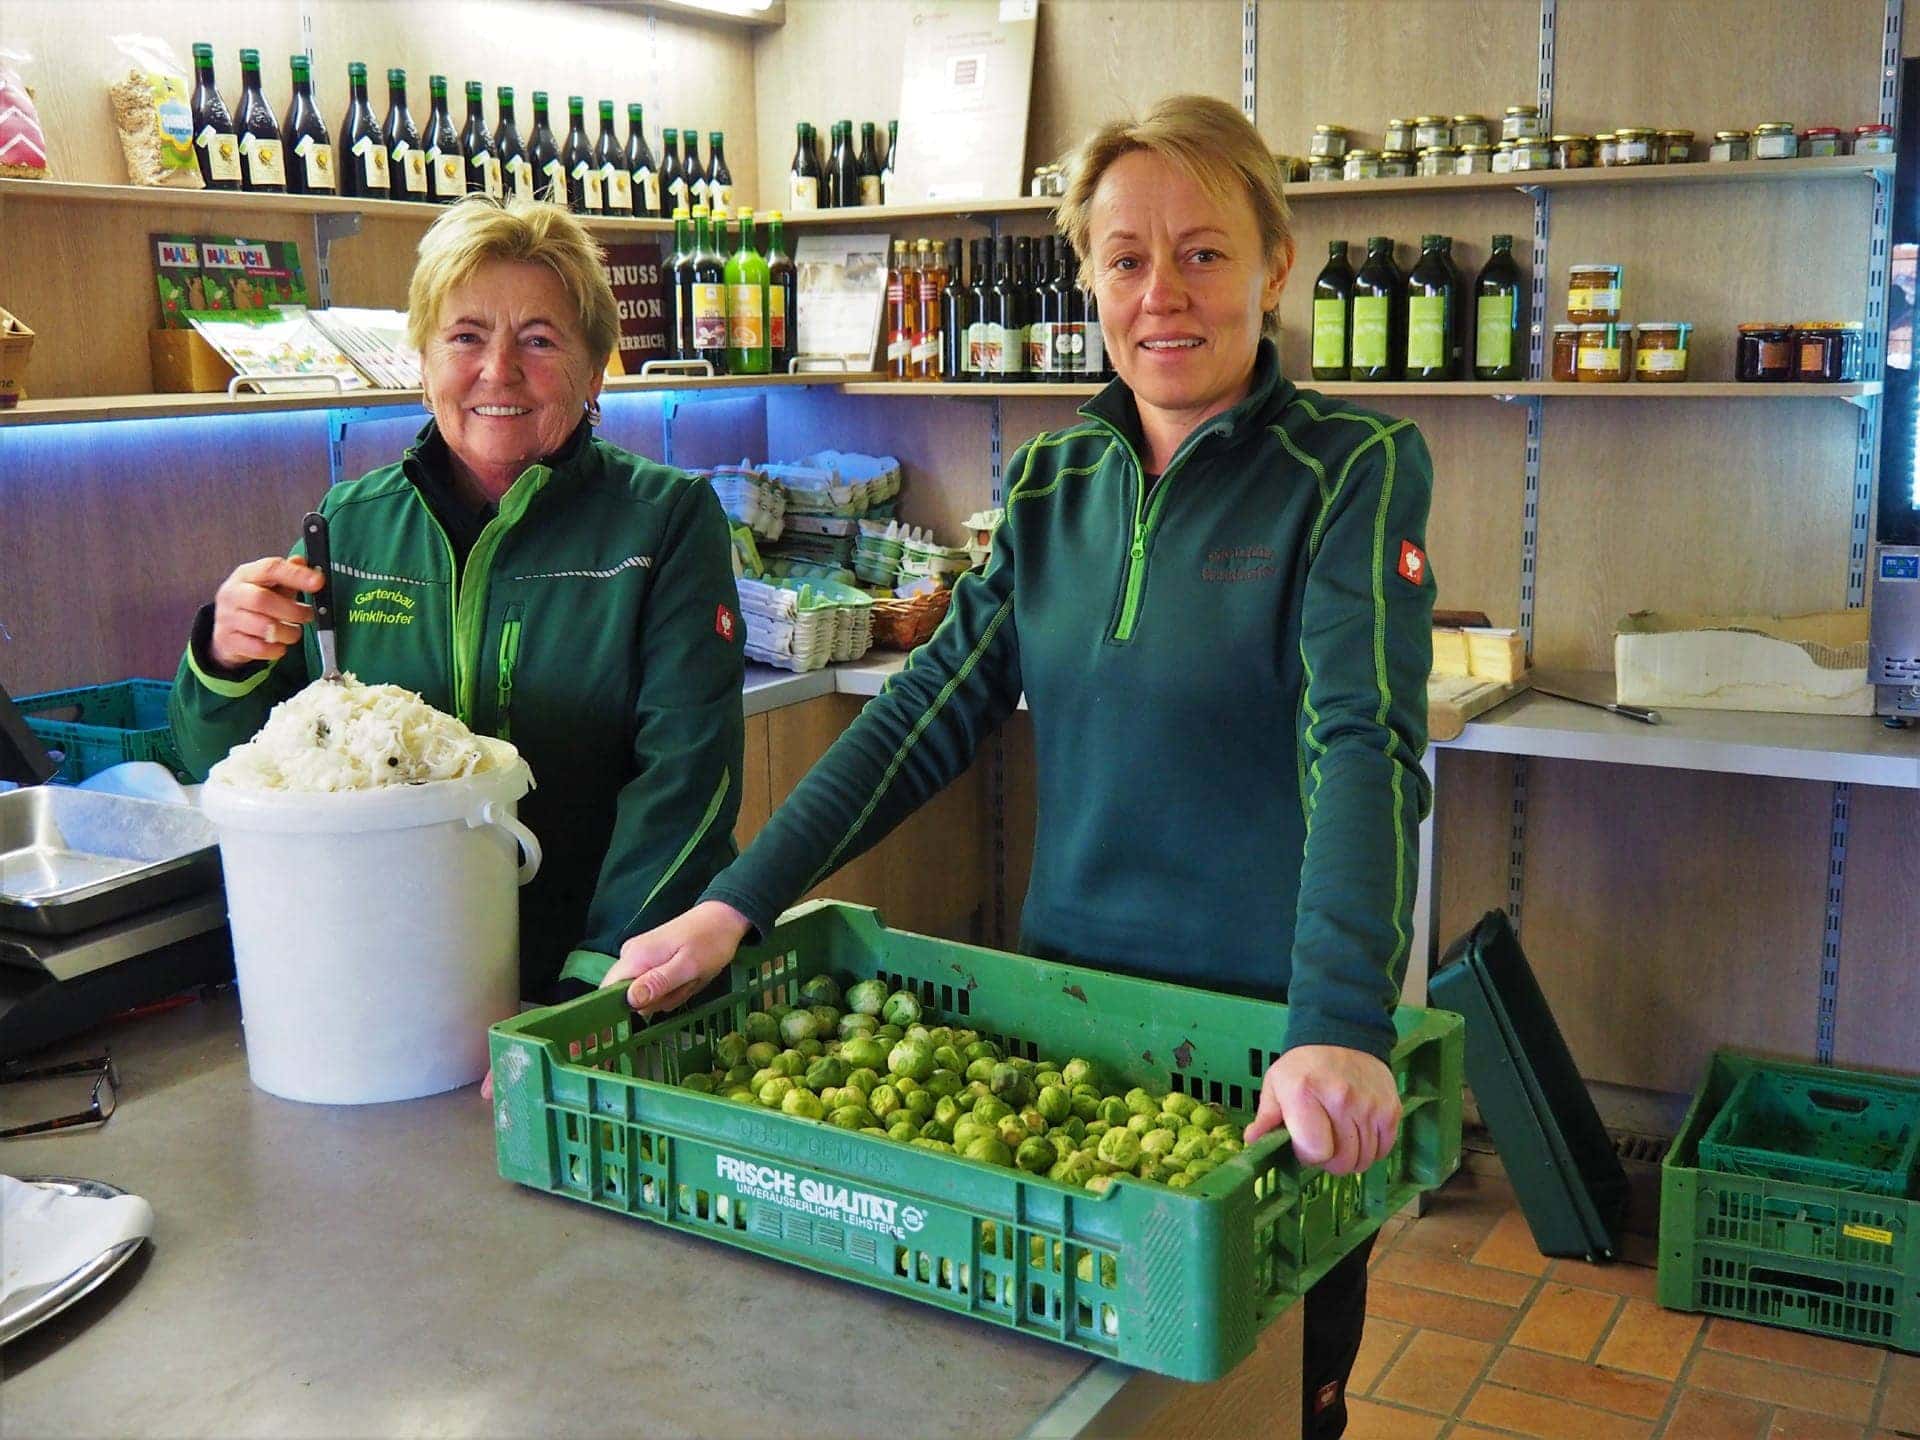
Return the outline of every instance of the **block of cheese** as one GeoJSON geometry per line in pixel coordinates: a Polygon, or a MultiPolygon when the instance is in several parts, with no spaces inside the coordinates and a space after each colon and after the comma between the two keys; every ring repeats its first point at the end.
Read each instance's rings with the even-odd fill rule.
{"type": "Polygon", "coordinates": [[[1447,677],[1466,677],[1471,674],[1468,639],[1465,631],[1455,628],[1435,627],[1432,634],[1432,647],[1433,651],[1431,675],[1447,677]]]}
{"type": "Polygon", "coordinates": [[[1817,714],[1867,716],[1873,714],[1876,690],[1868,678],[1869,618],[1864,609],[1788,616],[1751,614],[1713,616],[1639,611],[1621,620],[1615,635],[1615,663],[1618,700],[1625,704],[1817,714]]]}
{"type": "Polygon", "coordinates": [[[1471,628],[1463,632],[1467,644],[1470,672],[1475,677],[1509,683],[1523,675],[1527,667],[1524,635],[1514,629],[1471,628]]]}

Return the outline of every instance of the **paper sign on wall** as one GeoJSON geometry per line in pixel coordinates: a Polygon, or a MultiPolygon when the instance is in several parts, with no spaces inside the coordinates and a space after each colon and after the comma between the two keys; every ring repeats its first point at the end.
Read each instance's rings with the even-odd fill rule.
{"type": "Polygon", "coordinates": [[[889,197],[891,203],[940,203],[1021,196],[1037,21],[1036,0],[947,0],[922,6],[914,15],[905,48],[901,102],[900,156],[889,197]]]}

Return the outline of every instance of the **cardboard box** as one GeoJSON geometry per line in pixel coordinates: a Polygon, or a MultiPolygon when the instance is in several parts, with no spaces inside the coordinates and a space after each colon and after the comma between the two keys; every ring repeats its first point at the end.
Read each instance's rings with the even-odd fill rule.
{"type": "Polygon", "coordinates": [[[191,329],[158,329],[149,331],[149,346],[153,389],[160,393],[189,393],[224,392],[234,373],[232,368],[203,336],[191,329]]]}
{"type": "Polygon", "coordinates": [[[26,398],[25,382],[35,333],[4,308],[0,308],[0,409],[13,408],[20,399],[26,398]]]}
{"type": "Polygon", "coordinates": [[[1617,702],[1641,706],[1865,716],[1873,714],[1875,694],[1866,677],[1869,613],[1863,609],[1790,616],[1758,615],[1711,616],[1637,611],[1620,622],[1615,639],[1617,702]]]}

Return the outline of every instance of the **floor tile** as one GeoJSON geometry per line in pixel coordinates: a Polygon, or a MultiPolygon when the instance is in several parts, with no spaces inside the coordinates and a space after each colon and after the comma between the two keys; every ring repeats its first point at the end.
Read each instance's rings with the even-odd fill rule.
{"type": "Polygon", "coordinates": [[[1375,1273],[1382,1280],[1417,1286],[1467,1298],[1516,1307],[1528,1298],[1536,1283],[1534,1277],[1427,1252],[1403,1249],[1398,1251],[1375,1273]]]}
{"type": "Polygon", "coordinates": [[[1766,1440],[1864,1440],[1864,1429],[1860,1426],[1831,1418],[1783,1408],[1775,1411],[1771,1428],[1766,1432],[1766,1440]]]}
{"type": "MultiPolygon", "coordinates": [[[[1510,1432],[1498,1432],[1462,1422],[1446,1433],[1446,1440],[1511,1440],[1510,1432]]],[[[1350,1436],[1348,1440],[1364,1440],[1361,1436],[1350,1436]]]]}
{"type": "Polygon", "coordinates": [[[1548,1273],[1549,1278],[1556,1281],[1652,1302],[1656,1300],[1657,1272],[1649,1267],[1624,1263],[1590,1264],[1577,1260],[1556,1260],[1548,1273]]]}
{"type": "Polygon", "coordinates": [[[1365,1325],[1359,1350],[1346,1387],[1350,1395],[1368,1395],[1387,1364],[1414,1329],[1409,1325],[1370,1317],[1365,1325]]]}
{"type": "Polygon", "coordinates": [[[1753,1401],[1707,1391],[1686,1390],[1678,1403],[1663,1434],[1663,1440],[1761,1440],[1768,1418],[1768,1410],[1753,1401]]]}
{"type": "Polygon", "coordinates": [[[1569,1286],[1548,1284],[1532,1301],[1512,1339],[1514,1344],[1582,1360],[1587,1360],[1621,1302],[1616,1296],[1569,1286]]]}
{"type": "Polygon", "coordinates": [[[1440,1417],[1418,1414],[1359,1399],[1349,1399],[1347,1440],[1436,1440],[1445,1421],[1440,1417]]]}
{"type": "Polygon", "coordinates": [[[1883,1378],[1884,1395],[1878,1420],[1879,1428],[1896,1431],[1905,1430],[1920,1434],[1920,1356],[1893,1353],[1889,1358],[1887,1371],[1883,1378]]]}
{"type": "Polygon", "coordinates": [[[1601,1365],[1673,1380],[1679,1376],[1702,1328],[1703,1316],[1666,1310],[1642,1300],[1629,1300],[1614,1322],[1597,1359],[1601,1365]]]}
{"type": "Polygon", "coordinates": [[[1484,1370],[1493,1353],[1492,1344],[1436,1331],[1421,1330],[1370,1392],[1376,1398],[1451,1417],[1484,1370]]]}
{"type": "Polygon", "coordinates": [[[1772,1363],[1790,1365],[1856,1381],[1874,1383],[1878,1381],[1888,1353],[1884,1350],[1770,1326],[1752,1324],[1717,1316],[1707,1325],[1705,1347],[1772,1363]]]}
{"type": "Polygon", "coordinates": [[[1472,1257],[1475,1263],[1533,1276],[1546,1274],[1550,1261],[1539,1252],[1523,1212],[1515,1208],[1503,1215],[1472,1257]]]}
{"type": "Polygon", "coordinates": [[[1810,1372],[1703,1349],[1696,1354],[1685,1379],[1689,1387],[1713,1390],[1863,1423],[1869,1419],[1875,1392],[1869,1386],[1810,1372]]]}
{"type": "Polygon", "coordinates": [[[1461,1418],[1543,1440],[1627,1440],[1647,1440],[1652,1434],[1651,1423],[1489,1383],[1478,1387],[1461,1418]]]}
{"type": "Polygon", "coordinates": [[[1370,1319],[1375,1317],[1492,1342],[1504,1339],[1518,1312],[1508,1307],[1454,1297],[1425,1289],[1375,1279],[1368,1284],[1367,1313],[1370,1319]]]}
{"type": "Polygon", "coordinates": [[[1671,1395],[1671,1383],[1610,1370],[1571,1359],[1518,1348],[1502,1349],[1488,1375],[1489,1381],[1538,1394],[1652,1421],[1663,1415],[1671,1395]]]}
{"type": "Polygon", "coordinates": [[[1433,1194],[1428,1214],[1409,1222],[1399,1240],[1399,1246],[1452,1254],[1462,1259],[1472,1254],[1502,1217],[1515,1206],[1512,1191],[1504,1182],[1462,1172],[1458,1173],[1442,1190],[1433,1194]]]}

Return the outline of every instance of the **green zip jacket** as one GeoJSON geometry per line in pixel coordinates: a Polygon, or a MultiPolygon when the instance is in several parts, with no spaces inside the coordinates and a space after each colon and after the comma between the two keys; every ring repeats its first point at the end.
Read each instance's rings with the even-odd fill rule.
{"type": "Polygon", "coordinates": [[[1250,395],[1187,437],[1155,485],[1143,473],[1133,396],[1117,382],[1081,410],[1085,423],[1029,441],[1012,459],[1005,519],[984,574],[961,579],[943,625],[799,784],[746,851],[704,893],[737,907],[763,934],[786,905],[873,843],[965,769],[982,740],[1027,695],[1037,751],[1037,837],[1020,941],[1024,952],[1185,984],[1290,1002],[1285,1048],[1328,1043],[1387,1057],[1396,1034],[1390,1020],[1410,943],[1418,826],[1431,801],[1422,767],[1434,589],[1423,555],[1432,469],[1417,429],[1292,386],[1262,342],[1250,395]]]}
{"type": "MultiPolygon", "coordinates": [[[[522,994],[544,998],[558,975],[598,983],[624,940],[683,911],[733,855],[743,749],[744,644],[725,515],[709,485],[587,437],[518,476],[460,569],[445,532],[419,491],[425,449],[441,444],[430,422],[401,462],[330,490],[319,508],[330,518],[339,664],[364,680],[404,685],[474,729],[512,741],[530,765],[536,784],[519,811],[543,846],[543,867],[521,894],[522,994]]],[[[218,678],[188,646],[173,687],[170,718],[183,758],[199,775],[259,729],[273,705],[295,693],[320,671],[310,627],[305,646],[237,681],[218,678]]]]}

